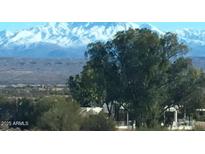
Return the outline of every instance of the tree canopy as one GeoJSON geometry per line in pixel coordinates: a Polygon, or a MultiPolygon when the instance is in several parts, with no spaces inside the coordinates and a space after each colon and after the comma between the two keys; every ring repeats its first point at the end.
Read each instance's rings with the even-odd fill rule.
{"type": "Polygon", "coordinates": [[[159,119],[165,108],[177,105],[181,106],[187,112],[193,113],[195,108],[202,106],[204,98],[202,93],[204,85],[204,73],[193,66],[190,59],[184,56],[188,51],[188,47],[183,43],[179,41],[176,34],[168,32],[163,35],[161,35],[148,29],[128,29],[130,30],[118,32],[112,40],[105,42],[96,42],[89,44],[86,54],[88,60],[81,73],[74,77],[70,77],[68,82],[70,91],[75,99],[80,102],[81,106],[101,106],[106,103],[110,117],[114,108],[118,110],[121,105],[130,113],[132,120],[136,120],[138,126],[142,126],[153,127],[159,123],[159,119]]]}

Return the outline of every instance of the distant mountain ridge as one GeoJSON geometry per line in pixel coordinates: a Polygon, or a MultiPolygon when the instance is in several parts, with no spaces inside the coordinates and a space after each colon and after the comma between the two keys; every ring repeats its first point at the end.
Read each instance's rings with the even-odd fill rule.
{"type": "MultiPolygon", "coordinates": [[[[82,58],[86,49],[87,44],[96,41],[106,41],[112,38],[117,32],[122,30],[126,30],[130,28],[147,28],[157,32],[160,34],[166,33],[157,28],[147,23],[140,25],[136,23],[132,22],[72,22],[70,23],[48,23],[44,25],[22,30],[16,32],[2,31],[0,33],[0,57],[17,57],[40,58],[82,58]]],[[[187,55],[194,57],[205,56],[205,30],[194,30],[184,28],[186,29],[176,30],[180,40],[184,41],[186,43],[190,46],[191,52],[187,55]]]]}

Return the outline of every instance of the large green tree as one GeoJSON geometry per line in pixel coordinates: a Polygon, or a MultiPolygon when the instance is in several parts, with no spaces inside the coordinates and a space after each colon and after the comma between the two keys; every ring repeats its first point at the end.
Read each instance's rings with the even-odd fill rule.
{"type": "Polygon", "coordinates": [[[160,116],[160,112],[163,107],[163,103],[167,97],[166,85],[167,81],[167,72],[169,68],[176,59],[177,57],[186,52],[187,48],[184,44],[178,42],[176,35],[171,33],[167,33],[161,36],[157,34],[157,33],[147,29],[130,29],[130,30],[117,33],[115,38],[113,41],[115,48],[116,55],[118,55],[118,59],[121,81],[123,84],[123,88],[124,100],[137,123],[138,126],[142,125],[146,125],[148,127],[153,127],[157,123],[160,116]]]}
{"type": "Polygon", "coordinates": [[[87,52],[88,61],[81,74],[70,78],[69,83],[70,90],[73,97],[83,104],[92,105],[91,102],[94,102],[100,106],[105,103],[107,106],[110,116],[114,105],[116,109],[122,106],[130,113],[130,117],[132,120],[136,120],[138,126],[142,126],[153,127],[158,124],[161,114],[166,108],[176,105],[182,106],[191,112],[194,108],[198,107],[203,98],[201,94],[203,87],[198,86],[204,82],[204,73],[194,68],[189,59],[183,56],[188,50],[187,46],[179,41],[176,34],[168,33],[161,35],[148,29],[128,29],[130,30],[118,32],[113,39],[107,42],[97,42],[89,44],[87,52]],[[194,104],[193,100],[199,100],[194,104]],[[196,97],[201,99],[195,99],[196,97]],[[192,105],[194,106],[190,109],[192,105]]]}

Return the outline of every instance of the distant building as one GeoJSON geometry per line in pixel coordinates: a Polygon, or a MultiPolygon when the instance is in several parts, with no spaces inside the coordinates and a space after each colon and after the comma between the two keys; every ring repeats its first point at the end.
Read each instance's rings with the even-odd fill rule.
{"type": "Polygon", "coordinates": [[[103,112],[103,108],[99,107],[81,107],[81,113],[83,116],[92,115],[96,115],[99,114],[102,110],[103,112]]]}

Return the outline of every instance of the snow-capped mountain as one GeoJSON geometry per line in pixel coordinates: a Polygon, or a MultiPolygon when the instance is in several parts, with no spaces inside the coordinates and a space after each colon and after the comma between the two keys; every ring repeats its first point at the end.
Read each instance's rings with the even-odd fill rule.
{"type": "MultiPolygon", "coordinates": [[[[12,34],[11,32],[4,31],[0,33],[0,46],[7,47],[19,46],[23,45],[27,47],[28,47],[33,44],[43,43],[50,44],[54,44],[63,47],[77,47],[86,45],[91,42],[96,40],[100,40],[104,41],[109,39],[118,31],[127,29],[131,27],[132,28],[139,28],[139,25],[132,23],[83,23],[77,22],[79,23],[49,23],[44,26],[40,26],[25,30],[22,30],[12,34]]],[[[151,28],[149,27],[152,27],[147,25],[142,25],[141,27],[142,29],[142,26],[151,28]]]]}
{"type": "Polygon", "coordinates": [[[162,34],[163,32],[153,26],[146,24],[139,25],[135,23],[117,22],[74,22],[72,23],[48,23],[42,26],[38,26],[28,29],[18,31],[13,33],[8,31],[4,31],[0,32],[0,56],[7,57],[68,57],[82,57],[86,48],[87,44],[98,40],[105,41],[111,39],[117,32],[122,30],[126,30],[130,28],[148,28],[158,32],[158,33],[162,34]]]}
{"type": "Polygon", "coordinates": [[[177,33],[179,38],[189,46],[190,52],[188,54],[189,56],[194,57],[205,57],[205,29],[203,30],[192,29],[184,28],[185,29],[176,30],[176,34],[177,33]]]}
{"type": "MultiPolygon", "coordinates": [[[[149,24],[142,24],[123,22],[75,22],[71,23],[48,23],[44,25],[22,30],[16,32],[2,31],[0,33],[0,57],[26,57],[47,58],[54,57],[58,58],[65,57],[76,58],[83,57],[87,44],[98,40],[102,41],[106,41],[112,38],[117,32],[122,30],[126,30],[130,28],[147,28],[155,31],[160,34],[164,34],[164,32],[157,28],[149,24]]],[[[189,45],[191,49],[190,56],[205,56],[205,30],[194,30],[184,28],[186,29],[176,30],[176,32],[181,40],[189,45]]]]}

